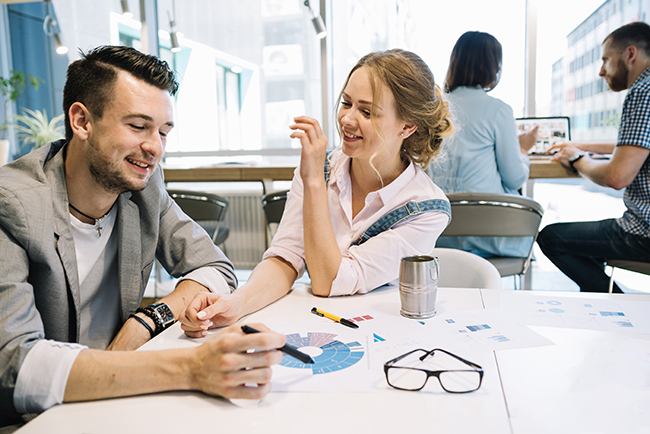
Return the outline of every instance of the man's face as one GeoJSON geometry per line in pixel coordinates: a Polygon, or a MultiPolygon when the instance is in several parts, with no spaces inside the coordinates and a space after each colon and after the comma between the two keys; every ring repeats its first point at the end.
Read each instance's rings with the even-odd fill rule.
{"type": "Polygon", "coordinates": [[[91,119],[87,141],[86,156],[90,172],[95,182],[107,192],[118,194],[127,191],[139,191],[145,188],[150,177],[164,154],[167,136],[173,126],[172,102],[169,93],[136,78],[126,72],[120,71],[114,87],[112,100],[106,106],[102,117],[98,118],[91,113],[91,119]]]}
{"type": "Polygon", "coordinates": [[[615,92],[618,92],[628,88],[629,70],[625,61],[623,58],[624,51],[617,50],[612,47],[608,39],[603,45],[603,54],[602,58],[603,62],[599,75],[605,79],[610,89],[615,92]]]}

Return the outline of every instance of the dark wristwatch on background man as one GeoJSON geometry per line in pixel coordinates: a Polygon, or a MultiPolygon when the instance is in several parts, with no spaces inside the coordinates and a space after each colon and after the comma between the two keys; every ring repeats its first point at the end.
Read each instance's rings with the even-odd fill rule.
{"type": "Polygon", "coordinates": [[[149,326],[142,320],[136,316],[136,319],[140,319],[143,324],[149,331],[152,338],[156,336],[175,323],[175,318],[173,313],[167,304],[163,303],[154,303],[143,308],[138,308],[135,313],[142,313],[152,319],[155,325],[155,330],[151,330],[149,326]]]}
{"type": "Polygon", "coordinates": [[[575,163],[583,157],[584,157],[585,153],[579,152],[575,153],[569,157],[569,164],[573,171],[577,173],[578,172],[576,168],[574,166],[575,163]]]}

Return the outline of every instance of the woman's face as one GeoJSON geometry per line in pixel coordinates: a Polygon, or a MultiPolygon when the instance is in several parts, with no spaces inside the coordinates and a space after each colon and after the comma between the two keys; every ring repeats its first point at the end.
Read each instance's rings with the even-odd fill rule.
{"type": "Polygon", "coordinates": [[[373,98],[369,77],[365,67],[361,67],[352,74],[342,94],[338,116],[339,127],[342,133],[342,151],[350,157],[368,159],[385,145],[382,140],[371,124],[371,111],[375,109],[374,116],[376,117],[377,125],[382,132],[386,141],[385,150],[389,152],[389,156],[399,155],[399,151],[403,140],[402,134],[406,124],[399,120],[396,114],[394,97],[388,88],[381,83],[378,87],[379,101],[374,101],[376,107],[372,108],[373,98]]]}

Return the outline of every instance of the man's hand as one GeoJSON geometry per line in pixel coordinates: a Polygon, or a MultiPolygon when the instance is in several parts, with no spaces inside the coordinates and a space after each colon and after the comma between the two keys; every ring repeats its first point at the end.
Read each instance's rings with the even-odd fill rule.
{"type": "Polygon", "coordinates": [[[180,317],[181,327],[187,336],[197,338],[206,336],[209,328],[221,327],[233,324],[242,316],[243,303],[240,298],[236,294],[220,295],[206,292],[202,292],[195,295],[194,299],[190,302],[180,317]]]}
{"type": "Polygon", "coordinates": [[[551,153],[556,150],[556,151],[552,156],[551,161],[560,162],[564,166],[570,168],[569,158],[574,154],[578,152],[583,152],[583,150],[579,148],[570,142],[564,142],[564,143],[553,145],[547,152],[547,154],[551,153]]]}
{"type": "Polygon", "coordinates": [[[83,401],[175,390],[195,390],[232,399],[241,398],[260,399],[270,391],[271,365],[279,363],[283,356],[281,352],[274,350],[285,345],[286,336],[272,332],[262,324],[250,324],[261,333],[244,334],[239,324],[231,326],[199,346],[191,348],[181,348],[153,351],[106,351],[87,349],[80,352],[73,365],[68,378],[63,402],[83,401]]]}
{"type": "Polygon", "coordinates": [[[281,362],[283,356],[281,352],[274,350],[283,346],[287,338],[281,334],[272,332],[262,324],[250,324],[261,333],[245,335],[239,325],[233,325],[194,349],[192,360],[192,370],[193,376],[191,389],[200,390],[207,394],[220,396],[230,399],[260,399],[270,391],[271,370],[270,366],[281,362]]]}

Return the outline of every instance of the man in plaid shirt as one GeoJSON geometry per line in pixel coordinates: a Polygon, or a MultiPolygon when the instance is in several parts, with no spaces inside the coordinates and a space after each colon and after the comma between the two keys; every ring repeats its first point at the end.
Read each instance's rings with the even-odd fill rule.
{"type": "MultiPolygon", "coordinates": [[[[583,176],[598,184],[619,190],[625,188],[624,200],[627,210],[621,218],[590,222],[560,223],[547,226],[540,233],[537,241],[543,252],[558,268],[579,285],[581,291],[598,292],[608,292],[609,279],[604,270],[604,261],[608,259],[620,259],[650,262],[650,157],[650,53],[650,26],[642,22],[635,22],[619,28],[606,37],[603,43],[603,63],[599,75],[605,79],[611,90],[616,92],[629,89],[622,110],[621,123],[616,144],[589,144],[568,142],[552,147],[558,150],[552,159],[576,170],[583,176]],[[612,155],[611,160],[598,160],[591,158],[587,152],[612,155]]],[[[612,292],[623,292],[615,284],[612,292]]]]}

